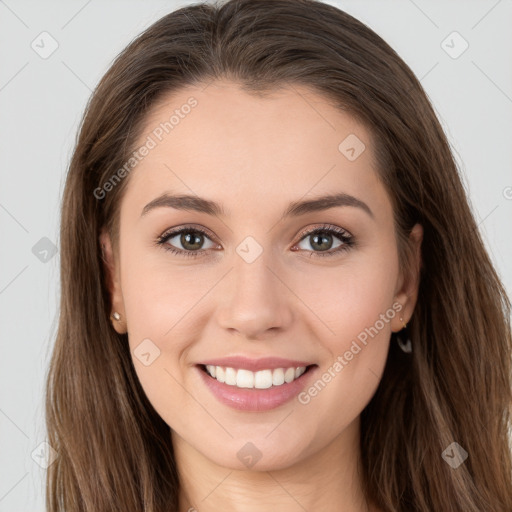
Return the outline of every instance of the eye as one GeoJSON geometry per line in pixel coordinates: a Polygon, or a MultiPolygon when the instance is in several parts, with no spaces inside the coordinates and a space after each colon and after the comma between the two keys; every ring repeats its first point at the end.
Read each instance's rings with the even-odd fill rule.
{"type": "MultiPolygon", "coordinates": [[[[324,257],[336,255],[353,247],[355,243],[352,235],[351,235],[345,230],[336,226],[328,225],[328,224],[313,229],[303,233],[300,243],[305,242],[309,237],[310,241],[304,244],[313,249],[319,249],[312,251],[310,257],[324,257]],[[329,250],[333,247],[333,238],[337,238],[340,242],[333,250],[329,250]]],[[[308,248],[298,247],[302,250],[308,250],[308,248]]]]}
{"type": "Polygon", "coordinates": [[[206,231],[200,228],[194,227],[184,227],[167,232],[160,236],[156,241],[157,245],[161,246],[166,250],[172,253],[187,256],[195,257],[208,251],[209,248],[203,249],[198,246],[202,246],[205,238],[211,241],[206,231]],[[180,244],[182,248],[177,248],[170,243],[175,239],[174,244],[180,244]]]}

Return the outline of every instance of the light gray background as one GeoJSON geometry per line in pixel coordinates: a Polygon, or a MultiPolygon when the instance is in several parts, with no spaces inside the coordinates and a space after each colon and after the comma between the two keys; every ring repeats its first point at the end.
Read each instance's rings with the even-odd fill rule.
{"type": "MultiPolygon", "coordinates": [[[[159,17],[190,2],[162,1],[40,1],[0,0],[0,173],[0,219],[2,243],[0,270],[1,352],[0,366],[0,512],[35,512],[44,510],[44,470],[34,460],[42,453],[38,446],[45,440],[43,386],[56,328],[59,291],[58,281],[59,255],[35,253],[31,249],[45,236],[58,246],[58,213],[65,175],[83,108],[91,92],[115,56],[135,36],[159,17]],[[32,41],[49,49],[49,40],[41,44],[39,35],[46,30],[60,46],[45,60],[31,48],[32,41]]],[[[368,25],[393,46],[421,80],[447,133],[462,171],[474,212],[492,258],[510,295],[512,290],[512,245],[510,235],[512,212],[512,31],[512,1],[351,0],[327,2],[342,8],[368,25]],[[451,53],[460,50],[463,41],[446,37],[456,30],[469,44],[468,49],[454,60],[442,47],[451,46],[451,53]]]]}

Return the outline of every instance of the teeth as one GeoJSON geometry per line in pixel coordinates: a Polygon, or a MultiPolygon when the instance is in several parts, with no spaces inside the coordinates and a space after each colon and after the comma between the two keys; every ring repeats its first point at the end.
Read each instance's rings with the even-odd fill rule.
{"type": "Polygon", "coordinates": [[[225,381],[225,372],[224,368],[220,367],[215,367],[216,378],[219,382],[224,383],[225,381]]]}
{"type": "Polygon", "coordinates": [[[289,383],[298,378],[306,371],[306,367],[300,367],[280,368],[272,370],[267,369],[254,372],[244,369],[236,369],[229,367],[224,367],[207,365],[206,369],[210,376],[217,379],[220,382],[240,388],[247,388],[266,389],[275,386],[279,386],[285,383],[289,383]]]}
{"type": "Polygon", "coordinates": [[[237,381],[237,372],[234,368],[226,367],[225,374],[225,383],[229,385],[236,385],[237,381]]]}

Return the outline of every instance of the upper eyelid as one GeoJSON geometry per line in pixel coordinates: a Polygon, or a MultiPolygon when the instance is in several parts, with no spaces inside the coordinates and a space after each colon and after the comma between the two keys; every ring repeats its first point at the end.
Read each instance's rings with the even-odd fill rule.
{"type": "Polygon", "coordinates": [[[210,238],[213,242],[215,240],[215,236],[211,235],[211,231],[203,227],[191,226],[186,225],[181,227],[171,228],[163,232],[157,239],[168,239],[178,235],[182,232],[186,231],[197,232],[204,234],[210,238]]]}

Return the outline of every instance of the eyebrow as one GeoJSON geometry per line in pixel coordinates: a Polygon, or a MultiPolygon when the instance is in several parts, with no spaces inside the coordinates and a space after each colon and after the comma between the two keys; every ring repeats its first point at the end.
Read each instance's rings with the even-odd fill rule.
{"type": "MultiPolygon", "coordinates": [[[[344,207],[346,206],[359,208],[366,212],[373,219],[375,218],[373,213],[367,204],[353,196],[345,193],[336,193],[305,200],[291,202],[283,214],[282,219],[290,217],[297,217],[305,214],[322,211],[336,207],[344,207]]],[[[141,217],[145,216],[149,212],[154,209],[162,207],[166,207],[179,210],[192,211],[203,213],[214,216],[226,216],[225,210],[219,203],[193,195],[172,195],[164,193],[146,205],[142,210],[141,217]]]]}

